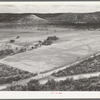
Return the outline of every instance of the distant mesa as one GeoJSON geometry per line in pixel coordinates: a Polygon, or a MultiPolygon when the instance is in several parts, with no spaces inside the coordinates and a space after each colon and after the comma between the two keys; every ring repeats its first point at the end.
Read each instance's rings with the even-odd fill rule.
{"type": "Polygon", "coordinates": [[[23,25],[23,24],[30,25],[37,25],[41,24],[45,25],[50,24],[56,25],[59,24],[63,25],[61,24],[83,24],[90,23],[95,24],[93,23],[98,24],[100,23],[100,12],[95,12],[93,13],[60,13],[48,14],[32,13],[23,13],[19,14],[15,13],[17,14],[9,13],[11,14],[7,13],[3,13],[5,14],[1,13],[0,16],[0,24],[3,23],[3,25],[7,25],[9,26],[11,24],[16,24],[14,25],[18,24],[23,25]]]}
{"type": "Polygon", "coordinates": [[[38,23],[37,24],[46,22],[46,20],[35,15],[28,15],[30,16],[26,16],[18,20],[18,23],[36,23],[34,24],[38,23]]]}

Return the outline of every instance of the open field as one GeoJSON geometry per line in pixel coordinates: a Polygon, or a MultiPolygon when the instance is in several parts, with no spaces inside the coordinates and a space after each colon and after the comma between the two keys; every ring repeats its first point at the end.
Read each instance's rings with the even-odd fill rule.
{"type": "Polygon", "coordinates": [[[55,36],[59,37],[59,40],[51,45],[47,46],[43,46],[37,49],[31,50],[33,51],[28,51],[20,54],[12,55],[14,56],[9,56],[1,60],[0,61],[0,62],[14,67],[17,68],[34,73],[39,72],[43,72],[55,69],[59,67],[63,67],[63,66],[67,65],[84,58],[89,57],[89,56],[94,54],[100,51],[100,35],[98,30],[93,31],[89,31],[83,30],[77,31],[65,29],[58,29],[55,33],[54,29],[47,31],[35,31],[39,33],[37,34],[32,33],[32,32],[26,35],[24,34],[21,30],[21,34],[23,33],[23,36],[20,36],[23,38],[18,39],[19,43],[23,42],[23,44],[26,40],[31,42],[32,41],[44,40],[45,39],[49,36],[55,36]]]}

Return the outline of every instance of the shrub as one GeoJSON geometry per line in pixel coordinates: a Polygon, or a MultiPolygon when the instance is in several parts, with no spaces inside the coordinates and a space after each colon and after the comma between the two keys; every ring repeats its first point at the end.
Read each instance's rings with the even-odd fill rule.
{"type": "Polygon", "coordinates": [[[17,36],[16,39],[20,38],[21,37],[17,36]]]}
{"type": "Polygon", "coordinates": [[[51,45],[53,42],[50,40],[43,40],[45,41],[41,44],[44,45],[51,45]]]}
{"type": "Polygon", "coordinates": [[[25,85],[13,85],[7,88],[6,90],[21,91],[27,91],[25,90],[30,91],[100,91],[100,85],[99,80],[100,82],[100,76],[98,77],[92,77],[87,79],[87,78],[80,79],[78,80],[68,79],[61,81],[57,82],[52,79],[47,82],[46,84],[42,85],[41,86],[38,80],[32,80],[25,85]],[[95,81],[90,81],[93,80],[95,80],[94,79],[98,81],[93,82],[95,81]]]}
{"type": "Polygon", "coordinates": [[[49,36],[49,38],[48,36],[46,40],[43,40],[45,41],[41,44],[44,45],[50,45],[55,41],[59,39],[58,37],[54,36],[49,36]]]}
{"type": "Polygon", "coordinates": [[[26,91],[27,89],[28,88],[24,85],[17,85],[15,84],[7,88],[8,91],[26,91]]]}
{"type": "Polygon", "coordinates": [[[47,40],[55,40],[53,41],[60,39],[58,37],[54,36],[51,36],[47,37],[47,40]]]}
{"type": "Polygon", "coordinates": [[[16,41],[12,39],[11,41],[10,39],[10,43],[14,43],[16,41]]]}
{"type": "Polygon", "coordinates": [[[47,80],[49,81],[45,84],[47,88],[47,90],[54,90],[57,85],[56,83],[58,82],[54,81],[54,79],[50,79],[52,80],[47,80]]]}
{"type": "Polygon", "coordinates": [[[3,57],[4,57],[13,53],[13,50],[11,49],[4,49],[6,50],[1,50],[0,52],[0,56],[3,57]]]}
{"type": "Polygon", "coordinates": [[[35,74],[25,71],[15,68],[2,64],[0,64],[0,84],[2,84],[11,83],[15,81],[19,81],[19,80],[28,78],[38,75],[36,74],[35,74]]]}
{"type": "Polygon", "coordinates": [[[35,80],[31,80],[27,85],[29,91],[38,91],[40,86],[40,85],[39,81],[34,79],[35,80]]]}

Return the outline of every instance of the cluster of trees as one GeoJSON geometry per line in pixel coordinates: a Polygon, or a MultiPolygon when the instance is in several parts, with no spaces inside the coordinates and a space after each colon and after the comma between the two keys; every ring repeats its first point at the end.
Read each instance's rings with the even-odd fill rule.
{"type": "MultiPolygon", "coordinates": [[[[13,39],[12,39],[8,42],[13,43],[16,41],[13,39]]],[[[21,37],[17,36],[16,39],[19,39],[21,37]]]]}
{"type": "Polygon", "coordinates": [[[10,43],[14,43],[16,41],[12,39],[11,38],[10,43]]]}
{"type": "Polygon", "coordinates": [[[96,56],[92,57],[94,58],[90,58],[81,62],[77,64],[66,68],[66,69],[58,71],[57,73],[53,73],[52,75],[57,77],[66,76],[78,74],[90,73],[91,72],[96,72],[100,71],[100,55],[96,56]]]}
{"type": "Polygon", "coordinates": [[[26,47],[25,49],[24,47],[19,49],[18,48],[17,46],[16,49],[12,50],[14,49],[8,49],[0,50],[0,58],[4,58],[5,56],[14,54],[21,53],[26,51],[26,47]]]}
{"type": "Polygon", "coordinates": [[[59,27],[66,27],[64,28],[68,27],[66,28],[71,28],[74,29],[72,28],[77,29],[81,30],[79,29],[85,30],[86,29],[91,30],[100,29],[100,23],[96,22],[98,23],[70,23],[63,22],[54,24],[53,23],[49,25],[53,25],[59,27]]]}
{"type": "MultiPolygon", "coordinates": [[[[8,55],[14,54],[15,53],[13,49],[11,48],[9,47],[11,46],[6,45],[7,48],[8,46],[8,48],[1,50],[0,51],[0,58],[4,57],[8,55]]],[[[15,41],[16,40],[12,39],[8,42],[10,43],[14,43],[15,41]]],[[[16,39],[20,38],[21,37],[17,36],[16,39]]],[[[22,52],[22,50],[19,50],[19,52],[22,52]]],[[[17,46],[16,49],[18,49],[17,46]]]]}
{"type": "Polygon", "coordinates": [[[44,45],[50,45],[55,41],[59,39],[58,37],[54,36],[49,36],[49,38],[48,36],[46,40],[43,40],[45,41],[41,44],[44,45]]]}
{"type": "Polygon", "coordinates": [[[36,76],[37,74],[30,73],[27,71],[25,71],[15,68],[2,64],[0,64],[0,70],[1,68],[0,73],[0,84],[10,83],[14,81],[17,81],[21,79],[29,78],[33,76],[36,76]]]}
{"type": "Polygon", "coordinates": [[[76,23],[78,24],[73,24],[73,26],[77,29],[86,29],[90,30],[93,29],[91,30],[99,29],[100,27],[100,23],[86,23],[82,24],[84,23],[80,24],[82,23],[76,23]]]}
{"type": "Polygon", "coordinates": [[[52,79],[53,80],[50,80],[45,84],[44,85],[40,84],[38,80],[32,80],[28,83],[25,85],[13,85],[9,87],[8,87],[4,90],[13,91],[100,91],[100,81],[99,83],[100,79],[100,75],[99,77],[92,77],[88,79],[87,78],[79,79],[80,80],[67,79],[63,81],[56,82],[56,81],[52,79]]]}
{"type": "Polygon", "coordinates": [[[0,58],[1,58],[14,53],[12,49],[4,49],[6,50],[1,50],[0,53],[0,58]]]}
{"type": "MultiPolygon", "coordinates": [[[[23,47],[20,49],[19,50],[17,46],[16,49],[17,50],[9,49],[10,48],[6,49],[0,51],[0,56],[1,58],[6,56],[9,55],[19,53],[25,52],[27,50],[28,46],[27,47],[23,47]]],[[[50,37],[46,37],[48,38],[42,42],[43,41],[38,41],[38,43],[34,45],[35,47],[32,46],[30,49],[32,49],[30,50],[34,49],[38,48],[39,44],[40,46],[43,45],[50,45],[55,41],[59,39],[58,37],[54,36],[48,36],[50,37]]],[[[12,39],[8,42],[13,43],[16,41],[12,39]]],[[[18,36],[15,38],[18,39],[20,37],[18,36]]]]}

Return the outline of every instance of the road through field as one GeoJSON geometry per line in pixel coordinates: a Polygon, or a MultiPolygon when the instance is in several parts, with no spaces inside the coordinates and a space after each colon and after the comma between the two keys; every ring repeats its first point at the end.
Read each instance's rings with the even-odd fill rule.
{"type": "MultiPolygon", "coordinates": [[[[22,53],[21,53],[11,56],[9,56],[5,58],[0,60],[0,63],[3,63],[7,65],[21,69],[27,71],[34,73],[40,73],[39,76],[34,77],[24,80],[22,80],[14,83],[22,84],[26,84],[29,80],[34,79],[40,79],[40,83],[43,84],[48,80],[50,75],[54,72],[56,72],[60,70],[67,68],[65,67],[70,67],[70,65],[78,62],[91,56],[96,53],[100,52],[100,35],[99,33],[100,31],[78,31],[66,33],[66,30],[65,33],[55,33],[51,35],[52,34],[42,36],[42,35],[38,37],[39,36],[33,37],[29,37],[28,36],[28,41],[30,38],[30,40],[34,39],[32,40],[45,39],[48,35],[52,36],[57,35],[55,36],[59,37],[59,40],[51,45],[47,46],[43,46],[37,49],[31,50],[33,51],[29,51],[22,53]]],[[[92,76],[96,76],[100,75],[100,72],[95,73],[84,74],[69,76],[58,78],[53,78],[57,81],[64,80],[67,78],[72,78],[79,79],[80,77],[84,77],[88,78],[92,76]]],[[[1,90],[12,84],[10,84],[6,85],[0,86],[0,90],[1,90]]],[[[24,40],[20,40],[22,41],[25,41],[27,38],[27,37],[23,37],[24,40]]]]}
{"type": "MultiPolygon", "coordinates": [[[[100,72],[92,72],[94,73],[89,73],[81,74],[73,75],[61,77],[52,77],[52,79],[53,79],[57,82],[66,80],[67,79],[72,79],[76,80],[80,79],[85,78],[95,77],[100,75],[100,72]]],[[[0,85],[0,90],[2,90],[6,89],[6,88],[11,86],[14,85],[26,85],[29,81],[33,79],[37,79],[37,77],[31,77],[33,78],[25,79],[21,80],[12,84],[8,84],[0,85]]],[[[41,84],[46,84],[44,83],[48,82],[49,79],[51,79],[48,75],[47,77],[41,78],[39,80],[40,85],[41,84]]]]}

